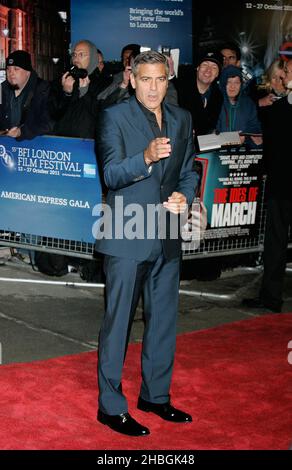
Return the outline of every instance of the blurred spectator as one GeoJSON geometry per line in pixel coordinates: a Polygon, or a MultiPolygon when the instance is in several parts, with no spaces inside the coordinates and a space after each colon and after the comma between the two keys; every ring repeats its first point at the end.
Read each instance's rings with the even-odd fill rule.
{"type": "Polygon", "coordinates": [[[275,101],[281,97],[285,96],[287,92],[283,82],[285,78],[284,65],[283,61],[280,59],[275,59],[272,63],[267,70],[264,79],[264,83],[259,87],[259,91],[263,96],[258,98],[258,103],[259,107],[263,107],[272,105],[275,101]]]}
{"type": "Polygon", "coordinates": [[[97,49],[98,61],[98,68],[100,72],[102,72],[105,66],[104,61],[104,57],[102,51],[99,49],[97,49]]]}
{"type": "Polygon", "coordinates": [[[196,72],[190,69],[188,74],[182,79],[178,76],[178,89],[179,105],[185,108],[191,112],[193,121],[193,126],[196,136],[211,133],[215,130],[222,104],[223,98],[216,82],[221,69],[223,60],[221,55],[214,52],[209,52],[201,56],[197,66],[196,72]]]}
{"type": "Polygon", "coordinates": [[[107,87],[98,95],[98,99],[105,100],[109,98],[109,97],[113,97],[116,104],[128,98],[133,94],[133,90],[130,83],[131,63],[131,59],[136,57],[140,52],[140,46],[137,44],[129,44],[124,46],[121,52],[122,70],[117,73],[113,75],[113,79],[111,84],[107,87]]]}
{"type": "Polygon", "coordinates": [[[47,134],[52,131],[53,125],[49,115],[47,106],[49,91],[49,83],[39,78],[32,67],[30,54],[22,50],[18,50],[11,53],[6,60],[6,79],[2,84],[2,100],[0,106],[0,125],[1,133],[19,140],[27,139],[31,139],[38,135],[47,134]]]}
{"type": "Polygon", "coordinates": [[[240,66],[241,54],[240,48],[239,48],[237,44],[232,42],[229,42],[222,45],[220,51],[223,57],[223,67],[225,67],[229,65],[240,66]]]}
{"type": "Polygon", "coordinates": [[[112,79],[108,74],[101,73],[98,67],[99,62],[97,48],[93,43],[87,40],[82,40],[75,45],[72,55],[72,63],[75,68],[64,73],[61,79],[54,82],[51,92],[49,102],[50,113],[56,122],[54,129],[54,134],[59,135],[73,137],[94,138],[98,114],[101,108],[111,103],[110,98],[106,101],[98,98],[99,93],[109,85],[112,79]],[[84,78],[79,78],[81,68],[82,69],[84,78]]]}
{"type": "Polygon", "coordinates": [[[221,46],[220,51],[223,57],[223,66],[224,68],[230,65],[236,66],[237,67],[241,67],[242,73],[242,77],[243,87],[251,98],[254,99],[255,91],[257,84],[256,78],[253,77],[252,70],[248,68],[246,64],[241,63],[241,50],[239,46],[234,42],[227,42],[221,46]]]}
{"type": "Polygon", "coordinates": [[[97,48],[98,62],[98,66],[97,66],[101,74],[103,79],[110,83],[112,82],[113,78],[113,74],[117,73],[116,72],[116,65],[112,63],[108,62],[105,62],[104,56],[101,50],[97,48]]]}
{"type": "MultiPolygon", "coordinates": [[[[226,131],[239,131],[243,133],[255,134],[259,134],[262,132],[260,123],[257,114],[257,109],[255,104],[249,96],[248,97],[242,88],[242,72],[240,68],[232,65],[229,65],[222,70],[219,82],[224,98],[224,100],[216,128],[219,132],[226,131]]],[[[241,136],[241,141],[250,147],[253,147],[262,144],[262,137],[252,135],[248,137],[241,136]]]]}
{"type": "Polygon", "coordinates": [[[130,66],[132,57],[135,58],[140,52],[140,45],[138,44],[128,44],[122,48],[121,55],[122,66],[123,66],[122,70],[125,70],[127,66],[130,66]]]}
{"type": "MultiPolygon", "coordinates": [[[[258,297],[243,300],[243,305],[250,308],[268,309],[274,312],[281,312],[283,300],[283,284],[286,265],[289,229],[292,225],[292,195],[291,184],[292,162],[290,151],[291,143],[292,101],[288,95],[275,102],[272,106],[267,107],[264,131],[264,154],[267,170],[267,215],[264,246],[264,273],[258,297]]],[[[284,69],[285,75],[284,82],[285,87],[292,89],[292,58],[286,62],[284,69]]]]}

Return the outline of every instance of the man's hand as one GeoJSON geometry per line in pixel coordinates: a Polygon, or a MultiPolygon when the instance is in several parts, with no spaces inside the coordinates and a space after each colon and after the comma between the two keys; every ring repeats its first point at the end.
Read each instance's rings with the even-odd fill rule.
{"type": "Polygon", "coordinates": [[[262,145],[263,143],[263,138],[260,136],[251,136],[251,140],[257,145],[262,145]]]}
{"type": "Polygon", "coordinates": [[[161,159],[169,157],[171,152],[171,145],[169,144],[170,140],[169,138],[163,137],[161,138],[157,138],[151,141],[148,146],[144,152],[144,159],[146,164],[149,165],[153,163],[157,162],[161,159]]]}
{"type": "Polygon", "coordinates": [[[70,94],[72,93],[75,80],[74,79],[70,74],[71,73],[67,72],[62,76],[62,85],[64,93],[70,94]]]}
{"type": "Polygon", "coordinates": [[[168,198],[168,202],[163,202],[163,207],[170,211],[171,213],[176,214],[183,214],[188,209],[187,200],[184,194],[183,194],[179,192],[173,192],[168,198]]]}
{"type": "Polygon", "coordinates": [[[192,206],[190,213],[189,219],[189,223],[191,231],[199,232],[201,235],[201,239],[205,231],[207,226],[207,209],[203,202],[201,200],[200,203],[194,204],[192,206]]]}
{"type": "Polygon", "coordinates": [[[274,103],[275,99],[275,96],[272,92],[264,97],[259,99],[258,102],[259,107],[263,107],[272,105],[274,103]]]}
{"type": "Polygon", "coordinates": [[[88,76],[83,79],[79,79],[79,88],[82,88],[88,86],[90,84],[90,80],[88,76]]]}
{"type": "Polygon", "coordinates": [[[9,129],[7,133],[4,135],[11,137],[16,138],[20,137],[21,133],[21,129],[18,127],[14,127],[10,129],[9,129]]]}

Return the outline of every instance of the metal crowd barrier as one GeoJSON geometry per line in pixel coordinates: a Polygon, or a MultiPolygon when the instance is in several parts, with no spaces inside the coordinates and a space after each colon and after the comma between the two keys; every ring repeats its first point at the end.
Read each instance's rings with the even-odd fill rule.
{"type": "Polygon", "coordinates": [[[52,238],[36,235],[21,233],[9,232],[0,230],[0,245],[9,247],[40,251],[51,253],[60,254],[87,259],[92,259],[94,254],[94,243],[85,243],[78,241],[64,240],[56,238],[52,238]]]}
{"type": "MultiPolygon", "coordinates": [[[[197,249],[188,249],[187,244],[184,244],[183,255],[183,260],[189,260],[197,258],[202,258],[224,256],[257,252],[262,252],[263,248],[266,217],[266,211],[264,198],[265,186],[263,183],[263,188],[258,209],[259,213],[259,223],[254,237],[241,237],[238,239],[219,239],[213,240],[209,238],[207,229],[197,249]]],[[[87,259],[92,259],[94,255],[94,244],[77,241],[65,240],[23,233],[17,233],[0,230],[0,245],[10,247],[41,251],[87,259]]],[[[292,234],[290,230],[289,239],[289,247],[292,248],[292,234]]]]}
{"type": "Polygon", "coordinates": [[[265,177],[264,177],[258,209],[258,222],[256,232],[253,237],[247,236],[249,237],[230,238],[212,239],[212,230],[206,230],[203,236],[199,246],[197,249],[188,249],[187,244],[184,244],[183,257],[185,259],[212,257],[233,255],[256,252],[262,252],[263,250],[264,237],[266,217],[265,196],[265,177]]]}

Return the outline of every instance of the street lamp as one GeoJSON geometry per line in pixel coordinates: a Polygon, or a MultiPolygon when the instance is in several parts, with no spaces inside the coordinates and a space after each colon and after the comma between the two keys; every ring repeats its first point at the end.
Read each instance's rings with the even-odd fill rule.
{"type": "Polygon", "coordinates": [[[68,22],[67,21],[67,12],[65,11],[59,11],[58,13],[64,23],[68,22]]]}

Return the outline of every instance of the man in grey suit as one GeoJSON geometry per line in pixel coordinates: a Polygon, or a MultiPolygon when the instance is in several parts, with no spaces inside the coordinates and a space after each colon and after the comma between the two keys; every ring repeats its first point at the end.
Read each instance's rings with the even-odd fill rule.
{"type": "Polygon", "coordinates": [[[148,51],[138,55],[132,62],[131,83],[136,93],[126,102],[107,108],[101,116],[97,140],[99,157],[101,161],[105,185],[108,189],[106,206],[103,219],[96,234],[96,250],[105,254],[106,294],[106,311],[100,332],[98,360],[99,400],[98,420],[118,432],[133,436],[149,435],[149,429],[139,424],[129,413],[121,382],[123,365],[128,343],[130,329],[140,294],[144,295],[145,328],[142,349],[142,383],[137,405],[140,410],[153,413],[168,421],[185,423],[193,420],[190,415],[171,406],[169,393],[174,360],[178,301],[181,243],[179,235],[179,217],[193,201],[198,177],[193,169],[193,147],[191,115],[179,107],[164,103],[168,82],[168,66],[166,57],[154,51],[148,51]],[[150,217],[152,207],[158,208],[158,216],[150,217]],[[159,219],[166,221],[161,230],[159,219]],[[129,227],[136,231],[131,233],[129,227]]]}

